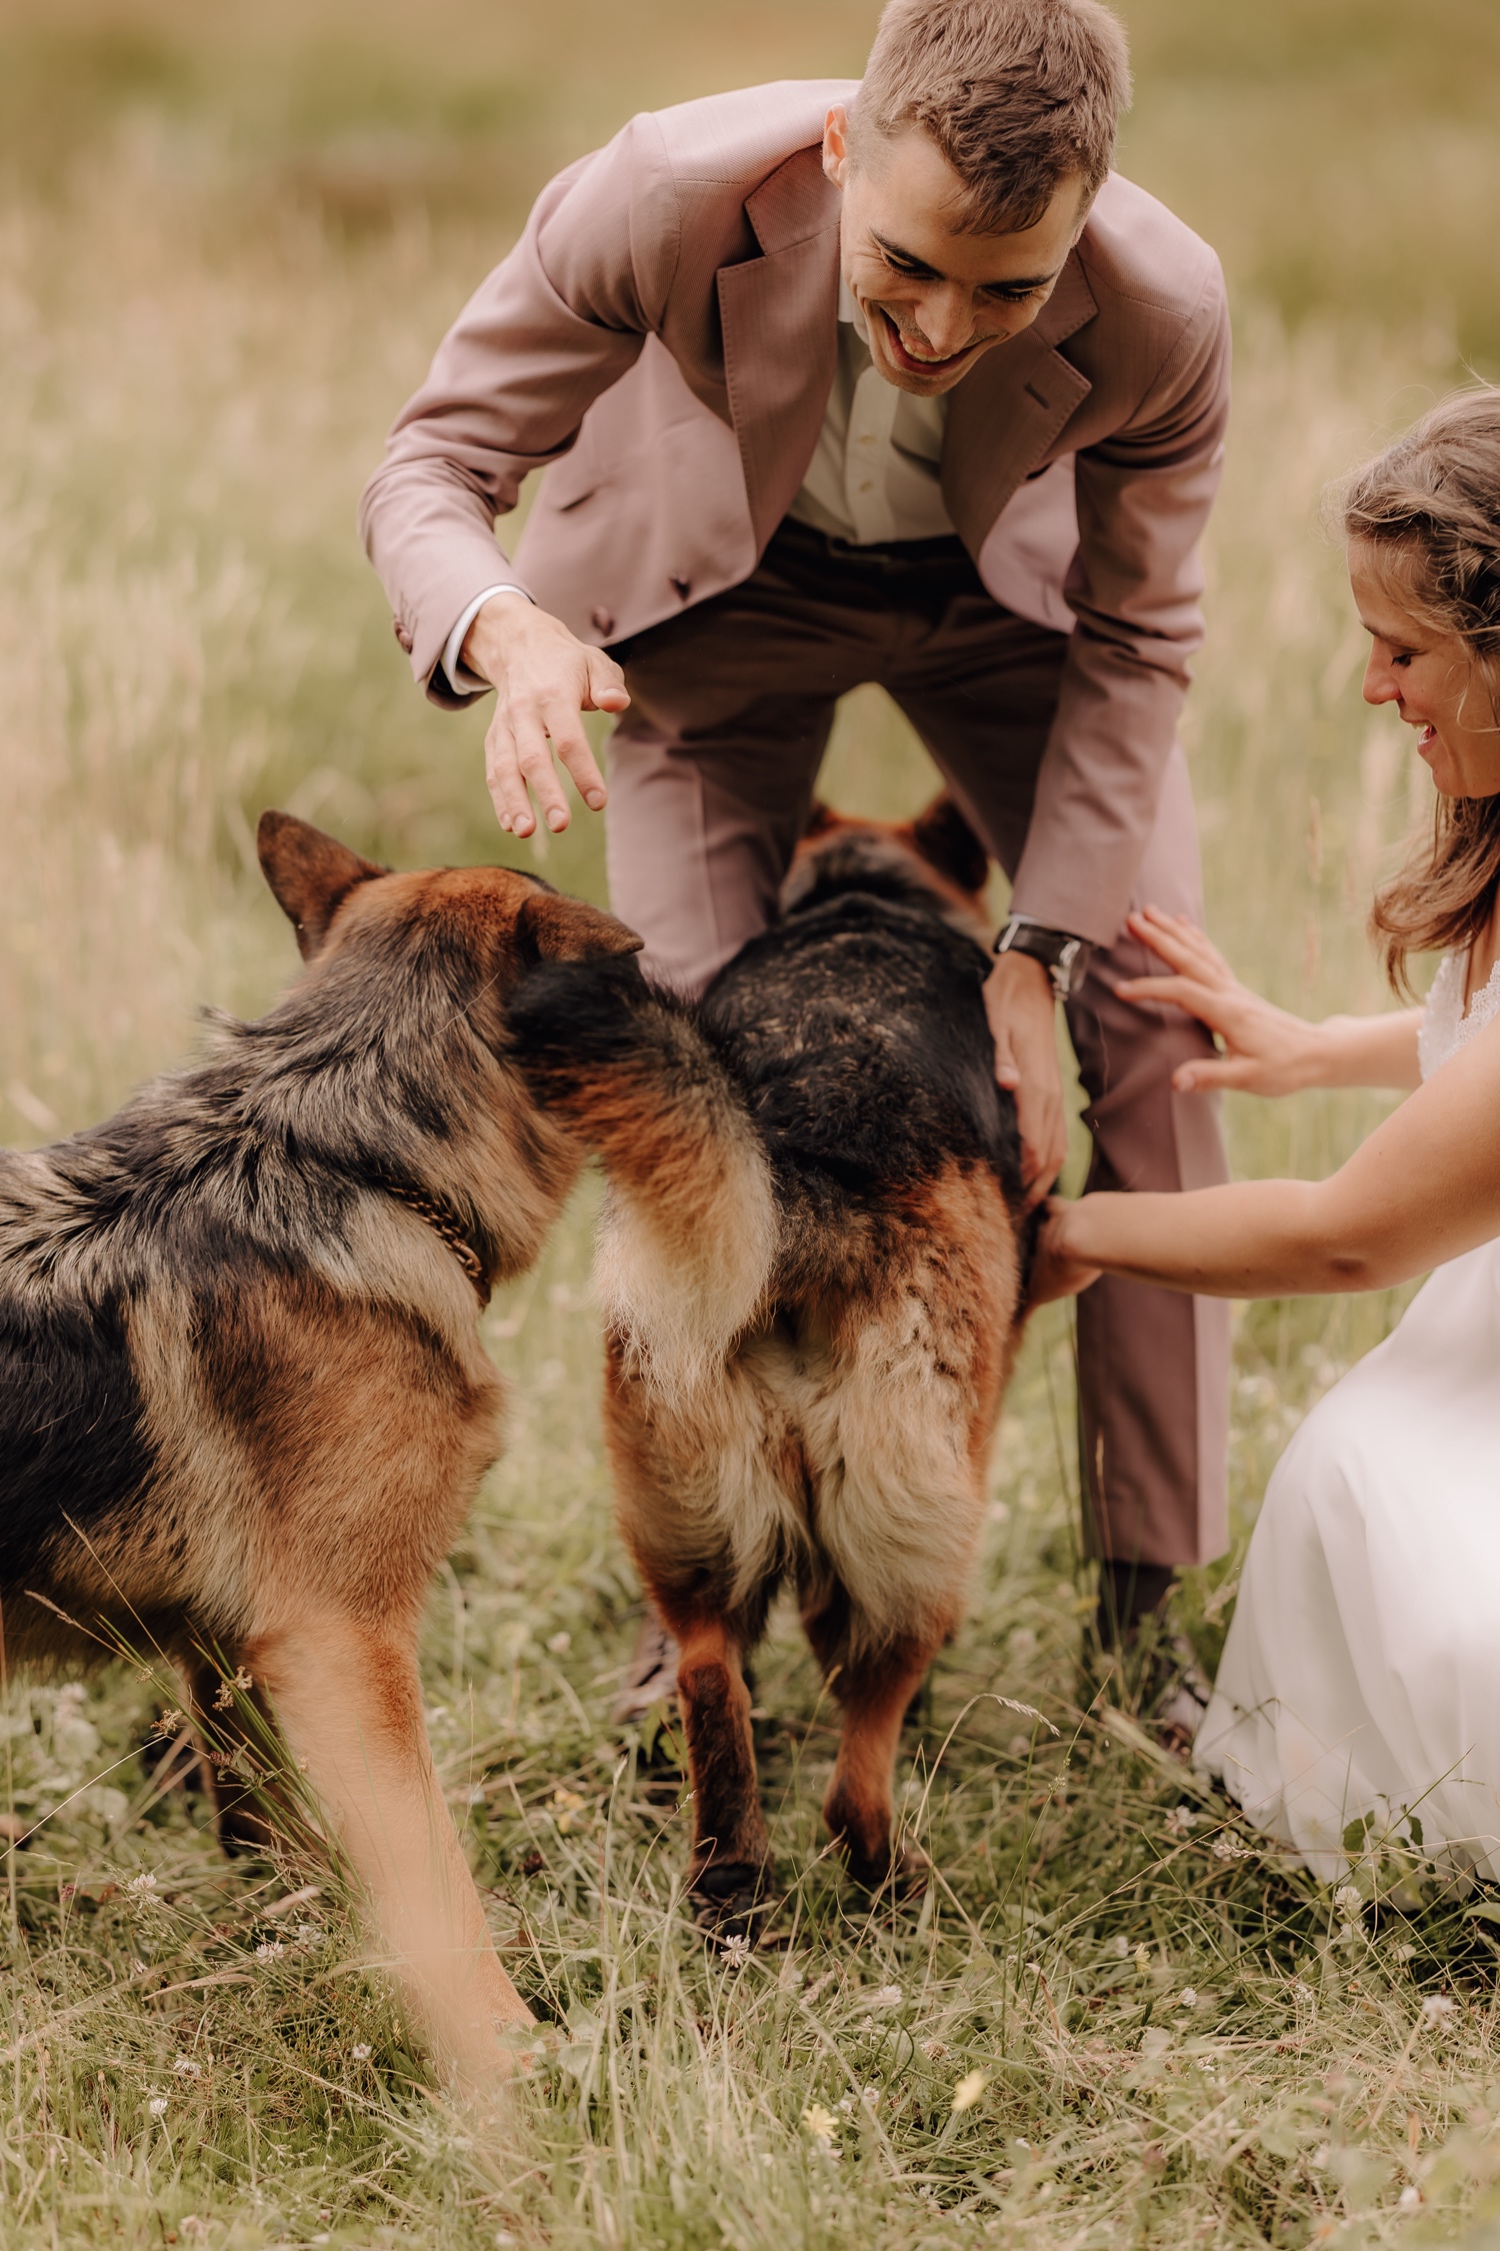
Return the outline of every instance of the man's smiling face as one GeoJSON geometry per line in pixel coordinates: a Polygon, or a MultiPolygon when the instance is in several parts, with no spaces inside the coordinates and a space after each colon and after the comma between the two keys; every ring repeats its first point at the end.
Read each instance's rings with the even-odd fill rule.
{"type": "Polygon", "coordinates": [[[932,398],[953,389],[983,353],[1029,327],[1051,294],[1087,217],[1082,180],[1078,175],[1061,182],[1038,223],[1020,232],[984,234],[955,231],[965,192],[961,180],[926,133],[913,127],[888,140],[873,137],[856,161],[849,153],[847,112],[837,104],[827,116],[823,154],[825,174],[842,190],[841,255],[844,277],[866,320],[873,362],[884,379],[904,391],[932,398]]]}

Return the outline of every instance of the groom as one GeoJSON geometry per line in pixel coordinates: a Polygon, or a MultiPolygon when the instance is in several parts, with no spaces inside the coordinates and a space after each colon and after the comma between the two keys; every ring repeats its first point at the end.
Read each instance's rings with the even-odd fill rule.
{"type": "MultiPolygon", "coordinates": [[[[644,936],[650,970],[696,990],[766,921],[805,818],[840,694],[879,681],[907,714],[966,816],[1013,881],[1013,904],[985,990],[1001,1082],[1015,1089],[1029,1186],[1040,1195],[1064,1159],[1066,1126],[1054,1017],[1061,1001],[1089,1100],[1093,1188],[1178,1189],[1225,1177],[1210,1100],[1172,1092],[1171,1071],[1207,1038],[1186,1016],[1124,1005],[1113,986],[1148,963],[1121,927],[1132,902],[1201,915],[1196,832],[1176,722],[1201,629],[1198,543],[1217,484],[1228,396],[1229,338],[1218,261],[1167,209],[1108,169],[1129,78],[1121,27],[1098,0],[889,0],[863,82],[766,85],[639,118],[544,189],[521,241],[464,308],[363,496],[362,528],[416,676],[437,703],[459,705],[494,688],[487,775],[501,825],[519,836],[569,821],[554,754],[595,811],[607,796],[579,718],[589,708],[621,714],[610,744],[607,845],[612,907],[644,936]],[[492,524],[539,467],[549,468],[513,564],[495,546],[492,524]]],[[[1078,1302],[1081,1459],[1087,1535],[1102,1559],[1100,1624],[1107,1643],[1165,1597],[1174,1567],[1211,1558],[1225,1541],[1226,1308],[1106,1277],[1078,1302]]]]}

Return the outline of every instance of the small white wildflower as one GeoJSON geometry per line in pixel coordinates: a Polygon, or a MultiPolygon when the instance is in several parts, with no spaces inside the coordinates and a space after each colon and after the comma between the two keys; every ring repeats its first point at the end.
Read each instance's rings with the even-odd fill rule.
{"type": "Polygon", "coordinates": [[[1305,1983],[1299,1980],[1293,1983],[1292,1992],[1297,2007],[1308,2008],[1315,2006],[1316,1997],[1312,1989],[1305,1983]]]}
{"type": "Polygon", "coordinates": [[[837,2102],[836,2109],[845,2116],[851,2115],[855,2106],[853,2096],[846,2095],[837,2102]]]}
{"type": "Polygon", "coordinates": [[[1117,1935],[1111,1945],[1111,1953],[1117,1959],[1123,1960],[1128,1957],[1130,1950],[1128,1940],[1122,1935],[1117,1935]]]}
{"type": "Polygon", "coordinates": [[[174,2060],[173,2071],[176,2076],[188,2078],[198,2078],[201,2074],[201,2067],[197,2061],[185,2055],[180,2055],[174,2060]]]}
{"type": "Polygon", "coordinates": [[[1178,1837],[1188,1836],[1198,1824],[1201,1815],[1186,1804],[1180,1803],[1166,1815],[1165,1825],[1169,1834],[1178,1837]]]}
{"type": "Polygon", "coordinates": [[[150,1900],[156,1895],[158,1887],[156,1875],[149,1871],[142,1871],[130,1880],[126,1888],[128,1892],[140,1901],[150,1900]]]}
{"type": "Polygon", "coordinates": [[[567,1631],[559,1631],[548,1639],[546,1646],[551,1653],[558,1655],[566,1654],[571,1649],[571,1634],[567,1631]]]}
{"type": "Polygon", "coordinates": [[[750,1942],[744,1934],[734,1933],[723,1940],[720,1950],[721,1956],[728,1966],[736,1970],[743,1969],[753,1953],[750,1942]]]}
{"type": "Polygon", "coordinates": [[[837,2119],[822,2104],[814,2103],[805,2108],[802,2114],[802,2123],[815,2142],[829,2143],[837,2128],[837,2119]]]}
{"type": "Polygon", "coordinates": [[[1340,1915],[1351,1922],[1359,1920],[1362,1913],[1363,1903],[1359,1891],[1352,1885],[1342,1885],[1333,1894],[1333,1902],[1340,1915]]]}
{"type": "Polygon", "coordinates": [[[1395,1959],[1404,1963],[1414,1959],[1417,1951],[1416,1947],[1409,1943],[1402,1943],[1395,1946],[1392,1950],[1395,1959]]]}
{"type": "Polygon", "coordinates": [[[1235,1862],[1251,1857],[1250,1849],[1240,1838],[1226,1831],[1214,1839],[1211,1849],[1216,1857],[1225,1862],[1235,1862]]]}
{"type": "Polygon", "coordinates": [[[159,2119],[164,2116],[168,2108],[168,2098],[164,2096],[157,2096],[150,2099],[148,2106],[149,2113],[154,2118],[159,2119]]]}
{"type": "Polygon", "coordinates": [[[370,2059],[372,2052],[371,2044],[366,2043],[356,2043],[351,2050],[353,2059],[358,2062],[365,2062],[370,2059]]]}
{"type": "Polygon", "coordinates": [[[255,1949],[256,1958],[264,1964],[269,1964],[283,1957],[287,1949],[282,1941],[262,1941],[255,1949]]]}
{"type": "Polygon", "coordinates": [[[1398,2209],[1411,2210],[1419,2206],[1422,2200],[1420,2190],[1415,2185],[1409,2184],[1401,2190],[1397,2202],[1398,2209]]]}
{"type": "Polygon", "coordinates": [[[1429,1996],[1423,2000],[1421,2011],[1424,2021],[1431,2026],[1437,2026],[1452,2018],[1457,2012],[1457,2002],[1449,1996],[1429,1996]]]}
{"type": "Polygon", "coordinates": [[[1150,1970],[1150,1955],[1147,1946],[1143,1943],[1138,1943],[1134,1951],[1134,1961],[1138,1973],[1144,1975],[1150,1970]]]}
{"type": "Polygon", "coordinates": [[[900,2006],[903,1998],[902,1989],[899,1985],[888,1985],[877,1989],[867,1997],[867,2005],[873,2009],[891,2009],[900,2006]]]}
{"type": "Polygon", "coordinates": [[[861,2090],[860,2101],[867,2109],[874,2110],[878,2107],[881,2100],[881,2092],[876,2086],[866,2086],[861,2090]]]}
{"type": "Polygon", "coordinates": [[[928,2061],[937,2062],[946,2058],[949,2052],[948,2045],[938,2038],[929,2038],[920,2043],[919,2051],[928,2061]]]}
{"type": "Polygon", "coordinates": [[[1198,1996],[1195,1989],[1189,1986],[1184,1988],[1178,1997],[1177,2007],[1190,2010],[1197,2006],[1198,1996]]]}
{"type": "Polygon", "coordinates": [[[297,1925],[294,1935],[299,1943],[310,1946],[320,1942],[324,1934],[321,1926],[316,1923],[303,1921],[297,1925]]]}
{"type": "Polygon", "coordinates": [[[1324,2143],[1316,2147],[1312,2153],[1310,2161],[1313,2168],[1319,2171],[1327,2170],[1331,2154],[1330,2144],[1324,2143]]]}
{"type": "Polygon", "coordinates": [[[972,2108],[980,2099],[988,2083],[986,2074],[976,2068],[967,2074],[957,2083],[952,2094],[951,2109],[954,2114],[960,2114],[972,2108]]]}

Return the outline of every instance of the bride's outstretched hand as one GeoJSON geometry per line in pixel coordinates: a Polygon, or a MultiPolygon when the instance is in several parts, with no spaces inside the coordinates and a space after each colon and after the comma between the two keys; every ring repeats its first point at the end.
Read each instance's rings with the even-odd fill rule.
{"type": "Polygon", "coordinates": [[[1169,973],[1119,981],[1118,994],[1134,1002],[1164,1002],[1175,1005],[1204,1022],[1221,1039],[1222,1054],[1181,1064],[1173,1074],[1173,1086],[1183,1092],[1226,1088],[1272,1097],[1298,1091],[1313,1082],[1317,1033],[1313,1025],[1276,1007],[1242,984],[1204,932],[1191,920],[1149,907],[1128,917],[1129,932],[1166,962],[1169,973]]]}
{"type": "Polygon", "coordinates": [[[1068,1241],[1070,1228],[1076,1228],[1079,1205],[1054,1194],[1047,1199],[1032,1265],[1027,1300],[1029,1308],[1077,1294],[1097,1280],[1101,1270],[1078,1257],[1068,1241]]]}

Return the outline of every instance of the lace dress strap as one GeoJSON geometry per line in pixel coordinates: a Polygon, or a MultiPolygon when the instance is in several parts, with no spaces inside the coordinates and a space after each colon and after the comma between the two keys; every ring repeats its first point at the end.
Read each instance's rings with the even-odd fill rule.
{"type": "Polygon", "coordinates": [[[1451,952],[1442,958],[1427,999],[1418,1036],[1419,1067],[1425,1082],[1500,1011],[1500,960],[1484,986],[1473,996],[1466,1014],[1463,1002],[1467,955],[1451,952]]]}

